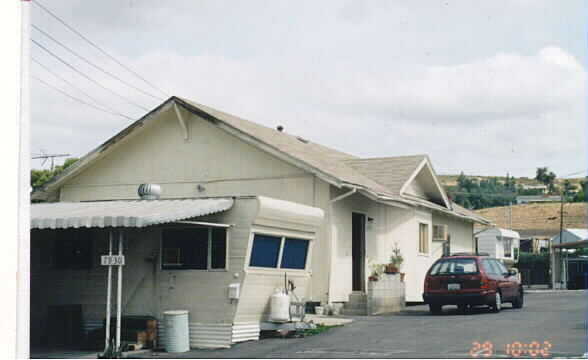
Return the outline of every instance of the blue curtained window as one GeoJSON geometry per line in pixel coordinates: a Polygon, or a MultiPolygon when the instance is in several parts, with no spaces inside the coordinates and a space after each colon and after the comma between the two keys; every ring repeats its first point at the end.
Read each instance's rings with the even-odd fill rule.
{"type": "Polygon", "coordinates": [[[286,238],[283,253],[282,255],[281,268],[296,269],[305,269],[309,240],[294,239],[286,238]]]}
{"type": "Polygon", "coordinates": [[[277,267],[279,251],[280,250],[281,238],[272,236],[262,235],[256,234],[254,238],[250,259],[250,266],[275,268],[277,267]]]}

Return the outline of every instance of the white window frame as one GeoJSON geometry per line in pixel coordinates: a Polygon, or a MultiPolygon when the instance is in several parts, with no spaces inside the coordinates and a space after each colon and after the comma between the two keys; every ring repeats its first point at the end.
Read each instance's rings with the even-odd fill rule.
{"type": "Polygon", "coordinates": [[[307,234],[303,234],[268,231],[267,230],[257,231],[253,230],[251,233],[245,261],[245,269],[260,271],[278,272],[283,273],[284,271],[291,272],[305,273],[309,271],[311,261],[312,249],[312,245],[314,238],[313,236],[307,234]],[[276,267],[262,267],[249,265],[251,261],[251,257],[254,239],[256,235],[276,237],[280,239],[280,246],[278,254],[278,258],[276,267]],[[304,240],[309,241],[306,257],[305,268],[301,269],[281,268],[281,262],[286,238],[304,240]]]}
{"type": "Polygon", "coordinates": [[[430,229],[429,229],[431,224],[426,222],[419,221],[418,224],[418,245],[417,243],[418,249],[418,255],[425,256],[430,256],[431,241],[431,237],[432,235],[430,229]],[[427,232],[425,241],[426,245],[426,252],[421,252],[421,228],[422,224],[426,226],[427,232]]]}
{"type": "MultiPolygon", "coordinates": [[[[168,268],[164,269],[164,265],[173,266],[173,264],[164,264],[163,261],[164,260],[163,233],[166,230],[187,230],[196,228],[194,227],[163,228],[160,232],[160,248],[159,265],[160,271],[185,271],[208,272],[226,272],[229,268],[229,226],[198,226],[199,228],[203,227],[207,229],[207,269],[198,269],[168,268]],[[212,232],[213,228],[225,228],[225,268],[212,268],[212,232]]],[[[181,248],[180,250],[180,256],[181,254],[181,248]]]]}

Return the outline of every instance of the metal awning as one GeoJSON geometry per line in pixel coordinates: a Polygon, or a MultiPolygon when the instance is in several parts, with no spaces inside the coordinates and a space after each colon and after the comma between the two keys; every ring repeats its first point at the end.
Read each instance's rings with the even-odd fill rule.
{"type": "Polygon", "coordinates": [[[159,224],[168,223],[225,211],[233,207],[234,199],[226,198],[209,199],[156,200],[105,201],[83,202],[66,202],[31,204],[31,229],[59,229],[74,228],[135,227],[139,228],[159,224]]]}
{"type": "Polygon", "coordinates": [[[552,244],[552,248],[559,248],[572,249],[583,248],[588,246],[588,240],[579,240],[581,241],[571,242],[566,242],[559,244],[552,244]]]}

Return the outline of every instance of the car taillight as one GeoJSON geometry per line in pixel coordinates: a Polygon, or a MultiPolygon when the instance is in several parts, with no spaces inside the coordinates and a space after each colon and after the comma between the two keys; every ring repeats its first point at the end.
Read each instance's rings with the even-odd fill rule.
{"type": "Polygon", "coordinates": [[[485,276],[481,276],[480,281],[480,288],[483,289],[488,289],[490,288],[488,278],[485,276]]]}

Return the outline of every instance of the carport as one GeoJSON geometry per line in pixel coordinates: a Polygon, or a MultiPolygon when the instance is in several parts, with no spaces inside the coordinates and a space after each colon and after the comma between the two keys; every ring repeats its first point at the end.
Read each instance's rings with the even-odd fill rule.
{"type": "Polygon", "coordinates": [[[570,250],[585,248],[588,246],[588,241],[586,238],[587,229],[564,229],[561,234],[552,239],[551,254],[551,264],[552,288],[557,289],[586,288],[586,257],[580,257],[570,254],[570,250]]]}
{"type": "MultiPolygon", "coordinates": [[[[235,201],[230,198],[212,198],[208,199],[105,201],[44,203],[31,205],[31,346],[73,346],[81,338],[88,323],[83,323],[84,311],[106,319],[105,350],[113,337],[116,350],[121,346],[121,325],[123,286],[123,265],[127,265],[126,272],[144,273],[150,268],[143,265],[148,259],[142,257],[133,259],[125,258],[126,253],[140,242],[132,242],[149,236],[149,231],[158,225],[180,223],[187,220],[190,225],[225,226],[196,220],[200,217],[229,210],[235,201]],[[116,334],[110,334],[111,309],[114,302],[116,306],[116,334]],[[88,295],[88,291],[82,295],[76,294],[74,282],[86,282],[85,289],[96,295],[88,295]],[[112,300],[112,279],[113,265],[116,269],[116,300],[112,300]],[[59,339],[52,345],[51,340],[59,339]],[[148,229],[144,233],[139,229],[148,229]]],[[[131,292],[139,288],[144,278],[139,281],[130,281],[131,292]]],[[[93,325],[98,328],[103,325],[99,322],[93,325]]]]}

